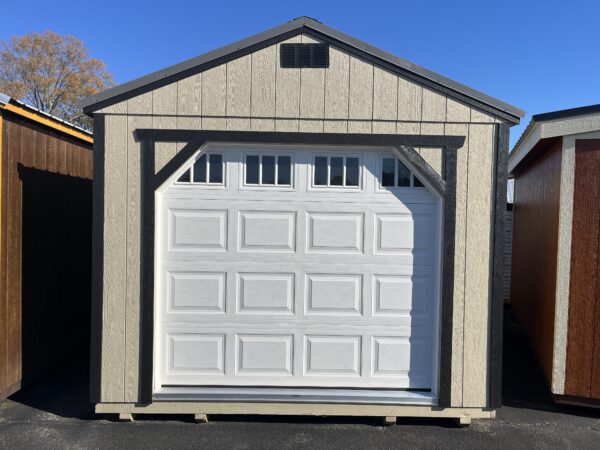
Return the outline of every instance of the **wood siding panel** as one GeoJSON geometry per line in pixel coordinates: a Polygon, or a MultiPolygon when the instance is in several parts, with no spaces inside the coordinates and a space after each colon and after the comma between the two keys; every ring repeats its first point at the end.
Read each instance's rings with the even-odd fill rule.
{"type": "Polygon", "coordinates": [[[550,145],[531,165],[527,166],[515,176],[513,222],[513,252],[511,272],[511,305],[536,355],[548,382],[552,379],[553,346],[554,338],[554,311],[556,288],[556,273],[557,263],[561,157],[562,141],[558,140],[550,145]]]}
{"type": "Polygon", "coordinates": [[[456,203],[455,242],[454,275],[454,291],[452,348],[451,406],[463,406],[463,377],[464,357],[463,350],[464,328],[466,245],[467,201],[467,188],[468,174],[467,169],[469,154],[469,124],[456,124],[454,125],[447,125],[445,130],[447,135],[457,135],[466,137],[464,146],[457,151],[456,203]]]}
{"type": "MultiPolygon", "coordinates": [[[[201,110],[202,100],[202,73],[178,81],[177,92],[177,115],[184,115],[200,116],[202,112],[201,110]]],[[[143,104],[137,108],[137,112],[148,111],[148,104],[143,104]]]]}
{"type": "Polygon", "coordinates": [[[226,115],[231,118],[227,118],[227,130],[246,130],[250,128],[251,90],[251,56],[248,55],[227,63],[227,83],[226,81],[227,96],[226,115]]]}
{"type": "MultiPolygon", "coordinates": [[[[145,101],[137,100],[135,105],[128,105],[128,109],[135,109],[136,113],[145,115],[131,115],[127,117],[127,224],[126,233],[127,237],[126,260],[126,292],[125,309],[126,313],[125,328],[125,366],[124,397],[126,402],[136,402],[139,398],[140,318],[140,258],[141,250],[140,246],[141,192],[140,180],[141,174],[141,144],[135,141],[133,131],[139,128],[147,128],[152,126],[152,119],[149,115],[152,110],[152,97],[146,97],[145,101]]],[[[186,90],[183,98],[178,96],[178,109],[183,108],[188,111],[199,110],[201,106],[195,102],[199,93],[198,77],[191,77],[189,87],[190,91],[186,90]],[[191,92],[191,97],[187,94],[191,92]]],[[[178,89],[179,94],[183,91],[178,89]]]]}
{"type": "Polygon", "coordinates": [[[428,89],[423,88],[422,97],[422,121],[441,122],[446,121],[446,97],[428,89]]]}
{"type": "MultiPolygon", "coordinates": [[[[276,118],[298,118],[300,111],[300,69],[292,68],[281,68],[278,63],[276,71],[276,118]]],[[[301,37],[297,36],[284,42],[286,43],[301,43],[301,37]]],[[[277,52],[278,56],[280,51],[280,44],[279,43],[277,52]]],[[[289,127],[293,130],[293,122],[289,127]]],[[[277,126],[276,122],[276,130],[279,131],[277,126]]],[[[296,131],[298,126],[296,121],[296,131]]],[[[289,131],[286,129],[280,131],[289,131]]]]}
{"type": "Polygon", "coordinates": [[[464,407],[487,405],[490,308],[490,235],[492,198],[493,126],[471,125],[469,132],[469,145],[468,174],[477,174],[473,176],[468,176],[467,187],[467,216],[465,289],[464,334],[464,348],[463,395],[464,407]]]}
{"type": "MultiPolygon", "coordinates": [[[[91,152],[89,145],[66,141],[57,133],[7,112],[0,120],[2,136],[2,196],[0,253],[2,257],[0,265],[0,396],[8,395],[70,356],[87,342],[86,333],[89,314],[82,315],[89,306],[89,272],[87,279],[85,270],[90,270],[89,260],[86,265],[86,243],[91,246],[91,237],[85,223],[77,222],[91,211],[91,201],[86,195],[91,189],[91,183],[56,174],[56,150],[59,144],[73,152],[75,161],[83,161],[84,155],[91,152]],[[64,278],[73,270],[77,270],[73,283],[65,287],[64,278]],[[82,236],[86,239],[74,245],[69,244],[82,236]],[[62,314],[67,308],[71,314],[62,314]]],[[[63,170],[74,170],[81,176],[82,165],[70,169],[64,164],[63,170]]]]}
{"type": "MultiPolygon", "coordinates": [[[[334,119],[348,119],[349,97],[349,72],[350,56],[346,53],[330,47],[330,66],[325,72],[325,118],[334,119]]],[[[342,129],[341,125],[338,125],[338,130],[342,129]]],[[[344,130],[347,124],[344,122],[344,130]]],[[[324,128],[328,128],[327,123],[324,128]]],[[[331,126],[336,128],[336,125],[331,126]]]]}
{"type": "Polygon", "coordinates": [[[12,213],[20,210],[21,204],[21,184],[16,164],[22,163],[23,139],[26,128],[15,124],[10,124],[5,120],[4,126],[10,126],[7,135],[7,139],[3,146],[3,150],[8,152],[8,191],[2,196],[8,207],[8,212],[6,223],[7,242],[6,253],[7,262],[6,279],[6,297],[7,305],[6,309],[7,325],[7,387],[19,382],[22,378],[21,363],[22,348],[21,337],[21,292],[22,288],[21,281],[21,231],[22,227],[21,214],[12,213]]]}
{"type": "Polygon", "coordinates": [[[398,110],[398,85],[397,76],[385,70],[375,67],[374,72],[373,120],[397,120],[398,110]]]}
{"type": "Polygon", "coordinates": [[[373,76],[374,66],[357,58],[352,57],[350,60],[349,99],[349,119],[372,120],[373,116],[373,76]]]}
{"type": "Polygon", "coordinates": [[[127,117],[106,115],[105,120],[105,151],[104,256],[103,329],[102,337],[101,400],[106,401],[124,402],[125,343],[125,301],[127,293],[127,254],[127,228],[126,224],[127,214],[127,117]]]}
{"type": "Polygon", "coordinates": [[[422,103],[422,94],[423,90],[422,86],[413,83],[403,78],[398,77],[398,120],[405,121],[421,121],[422,103]]]}
{"type": "Polygon", "coordinates": [[[600,340],[600,282],[598,277],[600,270],[600,180],[597,175],[600,171],[600,140],[577,140],[575,154],[575,177],[573,209],[569,302],[568,335],[565,380],[565,394],[580,397],[600,398],[600,365],[598,356],[600,340]]]}
{"type": "MultiPolygon", "coordinates": [[[[271,46],[251,54],[252,62],[252,82],[251,90],[252,94],[251,105],[251,113],[252,117],[261,117],[274,118],[276,109],[275,97],[276,89],[276,77],[278,62],[277,46],[271,46]]],[[[259,130],[263,125],[256,124],[259,130]]],[[[271,122],[273,127],[274,130],[274,122],[271,122]]]]}

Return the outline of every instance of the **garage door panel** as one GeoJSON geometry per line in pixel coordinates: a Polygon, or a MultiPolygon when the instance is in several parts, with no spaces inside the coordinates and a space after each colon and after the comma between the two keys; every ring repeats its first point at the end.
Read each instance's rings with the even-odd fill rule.
{"type": "Polygon", "coordinates": [[[269,272],[267,273],[240,273],[238,276],[238,289],[236,293],[237,312],[241,314],[248,313],[262,314],[279,313],[277,314],[286,313],[293,314],[295,309],[294,305],[295,293],[295,277],[293,273],[277,273],[269,272]]]}
{"type": "Polygon", "coordinates": [[[226,273],[202,272],[176,272],[174,273],[169,273],[168,286],[168,298],[169,312],[223,313],[225,312],[226,273]]]}
{"type": "Polygon", "coordinates": [[[362,314],[363,308],[362,276],[345,274],[341,275],[319,274],[306,274],[306,307],[305,312],[307,315],[314,314],[362,314]]]}
{"type": "Polygon", "coordinates": [[[258,251],[277,252],[282,251],[291,252],[295,252],[296,228],[296,212],[239,211],[239,249],[243,251],[258,251]]]}
{"type": "Polygon", "coordinates": [[[429,375],[428,371],[430,354],[428,337],[416,338],[393,335],[352,334],[351,329],[340,334],[307,332],[272,332],[268,334],[252,332],[218,334],[208,327],[201,332],[166,334],[170,346],[167,350],[167,364],[164,375],[174,384],[188,384],[201,375],[207,384],[278,386],[323,386],[336,387],[343,386],[349,382],[362,387],[391,387],[420,388],[427,387],[429,375]]]}
{"type": "Polygon", "coordinates": [[[364,214],[359,213],[341,212],[327,213],[307,212],[308,229],[307,243],[308,241],[308,252],[325,252],[362,253],[364,238],[364,214]]]}
{"type": "Polygon", "coordinates": [[[312,152],[298,149],[294,174],[294,184],[291,188],[243,187],[243,157],[229,161],[226,188],[175,184],[160,192],[157,207],[157,301],[158,383],[163,386],[249,386],[430,389],[436,377],[432,371],[434,356],[435,297],[439,294],[436,273],[439,255],[439,223],[438,200],[424,189],[402,188],[392,192],[378,187],[376,156],[364,154],[363,177],[360,188],[310,188],[312,152]]]}
{"type": "Polygon", "coordinates": [[[182,250],[225,251],[227,248],[227,236],[228,210],[211,210],[201,209],[195,210],[191,209],[183,210],[169,209],[169,228],[168,233],[170,237],[169,241],[171,250],[182,250]]]}

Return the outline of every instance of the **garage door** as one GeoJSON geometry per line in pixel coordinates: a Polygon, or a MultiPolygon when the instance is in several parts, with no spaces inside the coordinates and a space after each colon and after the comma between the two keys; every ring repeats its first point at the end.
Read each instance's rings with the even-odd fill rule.
{"type": "Polygon", "coordinates": [[[155,378],[157,388],[172,386],[230,386],[430,389],[436,385],[437,325],[439,288],[440,202],[392,151],[349,148],[284,148],[261,147],[227,148],[214,146],[195,155],[157,194],[156,334],[157,344],[155,378]]]}

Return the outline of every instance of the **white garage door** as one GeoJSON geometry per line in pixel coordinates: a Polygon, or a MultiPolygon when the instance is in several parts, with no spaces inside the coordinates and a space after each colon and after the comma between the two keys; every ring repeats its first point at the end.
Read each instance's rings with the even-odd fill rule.
{"type": "Polygon", "coordinates": [[[240,386],[429,389],[436,385],[438,295],[439,291],[440,202],[391,151],[348,148],[299,148],[245,147],[227,148],[214,146],[189,162],[157,195],[156,335],[157,347],[155,379],[157,388],[171,386],[240,386]]]}

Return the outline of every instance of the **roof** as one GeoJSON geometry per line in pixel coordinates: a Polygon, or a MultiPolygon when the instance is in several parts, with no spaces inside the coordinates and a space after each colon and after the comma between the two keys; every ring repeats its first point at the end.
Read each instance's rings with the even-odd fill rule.
{"type": "Polygon", "coordinates": [[[307,17],[300,17],[284,24],[221,48],[128,82],[122,84],[86,98],[80,104],[86,114],[176,81],[220,64],[297,35],[305,33],[342,48],[350,52],[415,80],[462,101],[472,102],[475,106],[517,124],[525,112],[520,109],[394,55],[329,27],[314,19],[307,17]]]}
{"type": "Polygon", "coordinates": [[[60,118],[42,111],[30,105],[26,104],[0,92],[0,110],[10,111],[12,113],[54,130],[71,136],[89,143],[93,143],[93,134],[89,131],[82,128],[60,118]]]}
{"type": "Polygon", "coordinates": [[[519,165],[541,140],[576,134],[600,131],[600,104],[591,105],[537,114],[532,116],[531,120],[510,153],[508,164],[508,171],[511,175],[519,165]]]}

